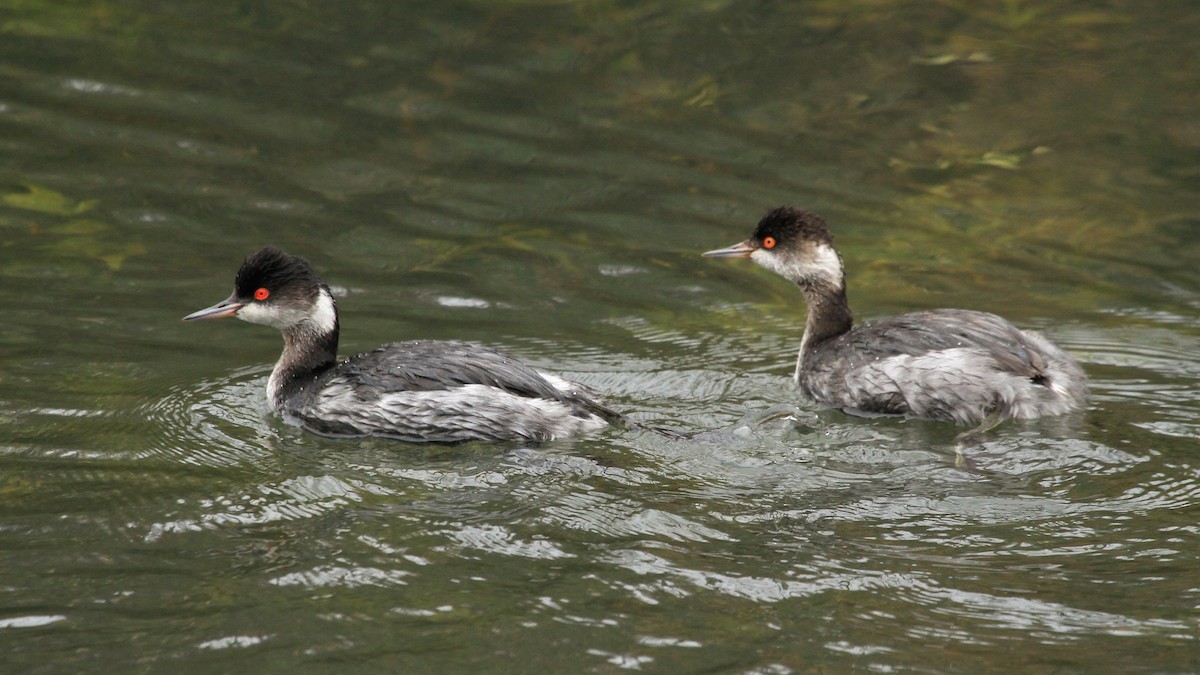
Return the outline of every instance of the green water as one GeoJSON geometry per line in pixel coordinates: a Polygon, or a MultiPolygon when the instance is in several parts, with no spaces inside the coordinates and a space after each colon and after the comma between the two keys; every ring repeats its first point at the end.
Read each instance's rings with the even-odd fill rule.
{"type": "Polygon", "coordinates": [[[829,672],[1192,671],[1199,668],[1200,336],[1200,16],[1190,2],[720,2],[175,3],[141,2],[0,2],[0,670],[7,672],[829,672]],[[617,429],[563,443],[440,447],[318,438],[285,425],[267,410],[263,386],[281,343],[274,331],[233,321],[183,325],[179,317],[226,297],[240,259],[268,241],[313,260],[339,296],[344,354],[411,337],[475,339],[582,382],[643,423],[707,432],[688,443],[617,429]],[[958,457],[951,426],[917,421],[857,419],[804,404],[789,385],[804,311],[794,287],[762,270],[697,254],[743,239],[764,210],[785,202],[814,208],[829,220],[848,267],[851,301],[860,319],[944,305],[994,311],[1048,335],[1085,363],[1095,398],[1084,414],[1003,427],[958,457]]]}

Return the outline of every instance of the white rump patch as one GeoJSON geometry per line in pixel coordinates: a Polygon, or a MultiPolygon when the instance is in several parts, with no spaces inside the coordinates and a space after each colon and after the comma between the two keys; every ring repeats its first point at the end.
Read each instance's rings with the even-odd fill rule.
{"type": "Polygon", "coordinates": [[[556,389],[564,393],[586,391],[582,386],[558,376],[540,371],[536,371],[540,376],[548,382],[556,389]]]}

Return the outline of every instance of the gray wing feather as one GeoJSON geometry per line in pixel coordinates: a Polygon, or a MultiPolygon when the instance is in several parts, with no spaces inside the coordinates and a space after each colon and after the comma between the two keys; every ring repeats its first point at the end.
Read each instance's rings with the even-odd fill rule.
{"type": "Polygon", "coordinates": [[[623,416],[602,405],[582,390],[563,390],[556,387],[534,369],[504,354],[475,343],[455,341],[410,341],[386,345],[351,357],[316,379],[306,390],[326,392],[353,392],[345,408],[323,417],[298,404],[289,409],[290,414],[315,432],[337,435],[360,435],[367,433],[411,440],[454,442],[471,439],[520,437],[535,438],[550,437],[554,433],[530,426],[528,432],[515,432],[508,428],[520,426],[513,411],[507,426],[486,398],[479,400],[477,407],[441,415],[425,410],[420,414],[392,412],[392,417],[379,415],[374,402],[408,400],[394,395],[416,392],[428,392],[436,395],[461,389],[469,385],[492,387],[517,397],[557,402],[572,417],[585,422],[598,417],[610,423],[624,425],[629,422],[623,416]]]}
{"type": "Polygon", "coordinates": [[[916,356],[935,350],[961,348],[983,349],[1005,371],[1036,378],[1046,366],[1040,356],[1033,352],[1027,336],[1005,319],[989,313],[966,310],[931,310],[892,317],[869,323],[838,338],[844,344],[833,347],[849,347],[856,353],[882,359],[900,354],[916,356]]]}

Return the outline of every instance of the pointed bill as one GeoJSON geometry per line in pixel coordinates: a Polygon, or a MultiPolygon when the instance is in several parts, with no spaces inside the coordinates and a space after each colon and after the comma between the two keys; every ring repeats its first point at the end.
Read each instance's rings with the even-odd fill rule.
{"type": "Polygon", "coordinates": [[[185,316],[182,320],[186,321],[212,319],[236,316],[238,311],[243,307],[243,303],[238,302],[235,292],[228,298],[210,307],[206,308],[185,316]]]}
{"type": "Polygon", "coordinates": [[[759,248],[751,240],[747,240],[728,247],[709,251],[702,253],[702,257],[735,258],[748,258],[759,248]]]}

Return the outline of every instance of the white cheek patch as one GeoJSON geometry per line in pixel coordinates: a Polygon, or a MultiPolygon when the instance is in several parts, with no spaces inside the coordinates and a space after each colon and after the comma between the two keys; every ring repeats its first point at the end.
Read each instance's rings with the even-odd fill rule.
{"type": "Polygon", "coordinates": [[[295,326],[307,320],[311,323],[314,332],[322,335],[332,332],[337,322],[337,314],[334,300],[323,288],[318,294],[310,312],[297,308],[291,308],[270,302],[251,302],[238,311],[237,317],[247,322],[270,326],[282,330],[295,326]]]}
{"type": "Polygon", "coordinates": [[[842,263],[836,251],[828,245],[822,243],[807,246],[801,253],[795,253],[758,249],[751,256],[751,260],[763,267],[794,282],[818,283],[841,288],[842,280],[842,263]]]}
{"type": "Polygon", "coordinates": [[[237,318],[252,323],[270,326],[281,329],[293,324],[299,318],[296,311],[288,311],[274,304],[258,302],[253,302],[242,307],[237,314],[237,318]]]}

